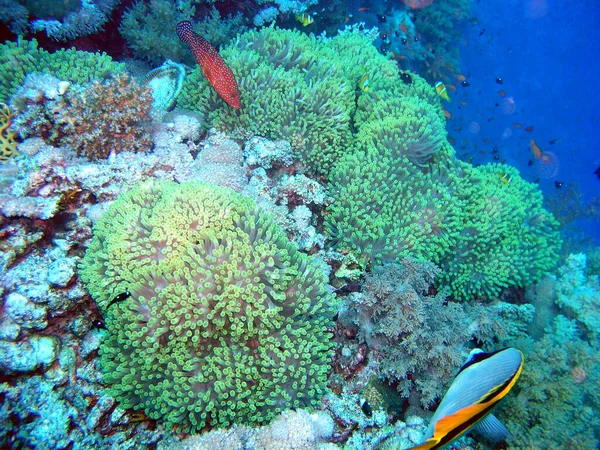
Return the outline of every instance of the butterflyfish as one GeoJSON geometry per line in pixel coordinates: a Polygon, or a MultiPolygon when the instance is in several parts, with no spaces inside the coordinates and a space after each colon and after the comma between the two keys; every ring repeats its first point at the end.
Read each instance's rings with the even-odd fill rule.
{"type": "Polygon", "coordinates": [[[302,24],[305,27],[313,23],[314,23],[314,18],[310,15],[306,13],[296,15],[296,20],[302,24]]]}
{"type": "Polygon", "coordinates": [[[359,83],[359,88],[363,91],[367,93],[370,87],[369,82],[369,77],[368,73],[365,73],[362,77],[359,83]]]}
{"type": "Polygon", "coordinates": [[[495,441],[505,440],[509,435],[508,431],[490,412],[503,397],[511,390],[521,373],[524,361],[522,353],[514,348],[507,348],[491,353],[485,353],[479,349],[474,349],[470,354],[466,362],[459,371],[432,418],[429,426],[425,433],[423,443],[409,450],[430,450],[439,449],[459,438],[473,428],[489,437],[495,441]]]}
{"type": "Polygon", "coordinates": [[[437,94],[445,100],[449,102],[451,101],[448,94],[446,87],[443,82],[436,82],[435,87],[437,94]]]}

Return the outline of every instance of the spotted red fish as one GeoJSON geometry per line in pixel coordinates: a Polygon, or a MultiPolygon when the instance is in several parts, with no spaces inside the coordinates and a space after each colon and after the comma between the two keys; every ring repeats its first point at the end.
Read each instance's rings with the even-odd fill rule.
{"type": "Polygon", "coordinates": [[[240,92],[236,81],[234,75],[223,59],[212,45],[199,35],[194,32],[190,21],[182,21],[177,24],[176,30],[180,40],[187,44],[190,48],[194,57],[200,66],[205,77],[224,101],[234,108],[240,109],[240,92]]]}

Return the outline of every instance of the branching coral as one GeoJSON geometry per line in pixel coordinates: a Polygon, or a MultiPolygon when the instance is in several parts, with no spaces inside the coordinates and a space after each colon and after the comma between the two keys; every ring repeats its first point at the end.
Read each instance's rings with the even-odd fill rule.
{"type": "MultiPolygon", "coordinates": [[[[119,32],[137,57],[157,65],[169,60],[194,65],[195,61],[186,45],[181,42],[174,31],[178,22],[194,17],[195,8],[190,1],[158,0],[148,1],[140,0],[124,13],[119,32]]],[[[217,48],[230,40],[238,33],[244,31],[241,14],[223,18],[214,7],[208,16],[200,22],[194,25],[194,31],[199,34],[217,48]]]]}
{"type": "Polygon", "coordinates": [[[468,353],[465,346],[476,333],[480,339],[490,339],[491,332],[473,324],[483,321],[483,316],[492,317],[494,313],[488,313],[480,307],[445,301],[443,293],[432,297],[426,294],[440,270],[430,263],[418,263],[410,259],[403,259],[401,263],[377,267],[365,280],[362,293],[351,295],[348,307],[340,313],[340,321],[357,325],[359,338],[366,341],[376,362],[380,376],[390,381],[397,381],[399,390],[403,397],[418,395],[423,406],[427,407],[443,395],[447,384],[464,361],[464,353],[468,353]]]}
{"type": "Polygon", "coordinates": [[[150,134],[144,129],[144,122],[148,121],[153,100],[150,88],[139,85],[136,80],[125,74],[119,74],[103,82],[94,81],[81,89],[62,84],[60,80],[46,75],[35,75],[29,76],[21,89],[13,96],[12,101],[20,113],[16,126],[22,136],[38,135],[53,144],[69,145],[76,150],[78,155],[83,155],[90,159],[106,158],[113,152],[131,151],[135,152],[148,150],[151,146],[150,134]]]}
{"type": "Polygon", "coordinates": [[[91,294],[107,317],[108,335],[100,349],[102,370],[112,392],[125,408],[142,409],[149,417],[196,431],[207,425],[227,426],[232,423],[268,421],[281,410],[314,405],[324,390],[332,347],[327,329],[332,323],[331,294],[323,274],[309,257],[298,252],[268,215],[257,210],[252,200],[227,189],[194,182],[181,184],[149,181],[138,186],[118,199],[96,225],[93,239],[85,255],[80,273],[91,294]],[[111,305],[116,296],[123,300],[111,305]]]}

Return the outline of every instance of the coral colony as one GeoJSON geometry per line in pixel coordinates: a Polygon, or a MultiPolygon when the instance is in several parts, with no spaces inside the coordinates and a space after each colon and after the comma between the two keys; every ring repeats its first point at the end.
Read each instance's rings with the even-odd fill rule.
{"type": "MultiPolygon", "coordinates": [[[[307,449],[405,449],[421,444],[431,416],[474,348],[490,353],[512,346],[524,354],[524,366],[511,374],[514,386],[493,412],[507,429],[506,448],[597,448],[600,438],[599,253],[563,255],[561,222],[544,208],[542,192],[511,166],[498,162],[477,166],[459,159],[447,133],[444,101],[433,86],[446,73],[457,73],[454,23],[469,16],[468,0],[405,1],[385,11],[364,7],[358,11],[378,25],[347,24],[350,13],[318,0],[207,4],[166,0],[134,3],[125,8],[115,1],[64,2],[53,7],[9,0],[0,5],[0,19],[16,37],[0,45],[0,448],[307,449]],[[126,56],[78,49],[104,29],[126,49],[126,56]],[[48,41],[77,42],[54,52],[48,41]]],[[[489,442],[467,433],[453,448],[483,448],[489,442]]],[[[496,359],[490,356],[485,370],[493,370],[496,359]]]]}

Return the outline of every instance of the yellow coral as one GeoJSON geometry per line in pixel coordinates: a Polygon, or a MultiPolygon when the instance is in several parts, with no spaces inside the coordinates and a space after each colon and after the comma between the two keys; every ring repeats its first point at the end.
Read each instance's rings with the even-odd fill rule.
{"type": "Polygon", "coordinates": [[[0,103],[0,161],[4,161],[8,159],[16,153],[16,148],[17,144],[15,140],[15,134],[9,130],[14,115],[11,108],[7,105],[3,103],[0,103]]]}

